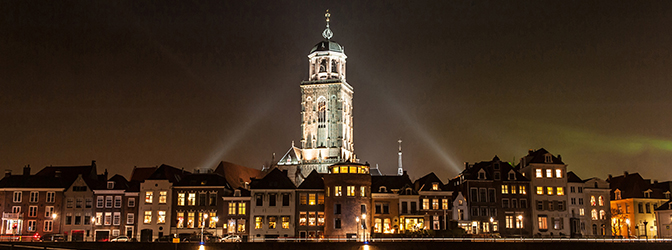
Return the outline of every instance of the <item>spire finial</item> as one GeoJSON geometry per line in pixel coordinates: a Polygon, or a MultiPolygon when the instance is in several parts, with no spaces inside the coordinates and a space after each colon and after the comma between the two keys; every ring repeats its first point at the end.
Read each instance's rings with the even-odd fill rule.
{"type": "Polygon", "coordinates": [[[322,34],[325,39],[330,40],[333,35],[333,33],[330,29],[329,27],[330,19],[330,14],[328,9],[327,8],[325,15],[326,23],[326,27],[322,34]]]}
{"type": "Polygon", "coordinates": [[[399,145],[399,149],[398,156],[399,156],[398,163],[398,174],[399,176],[403,175],[404,170],[403,172],[402,159],[402,150],[401,145],[402,141],[400,138],[398,141],[399,145]]]}

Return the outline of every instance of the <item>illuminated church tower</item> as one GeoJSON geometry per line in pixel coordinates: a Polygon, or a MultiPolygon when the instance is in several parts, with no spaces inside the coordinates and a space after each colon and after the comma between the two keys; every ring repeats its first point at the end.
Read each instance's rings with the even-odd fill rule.
{"type": "Polygon", "coordinates": [[[333,34],[329,27],[329,21],[330,15],[328,11],[325,15],[326,19],[326,27],[322,34],[324,40],[315,45],[308,55],[309,67],[308,81],[301,81],[301,123],[302,135],[300,149],[293,144],[290,149],[277,164],[281,170],[287,170],[289,176],[297,185],[314,169],[321,173],[328,173],[327,166],[341,162],[356,162],[354,153],[352,108],[353,88],[346,81],[346,56],[342,46],[331,40],[333,34]]]}

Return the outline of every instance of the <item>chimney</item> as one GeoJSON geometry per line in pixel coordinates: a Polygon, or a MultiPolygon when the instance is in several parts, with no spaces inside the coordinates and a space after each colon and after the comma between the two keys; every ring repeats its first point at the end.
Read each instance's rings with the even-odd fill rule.
{"type": "Polygon", "coordinates": [[[108,173],[107,169],[105,169],[104,174],[105,180],[108,180],[108,173]]]}
{"type": "Polygon", "coordinates": [[[96,167],[96,161],[94,160],[92,160],[91,166],[94,167],[96,167]]]}
{"type": "Polygon", "coordinates": [[[658,184],[658,180],[655,180],[654,178],[653,182],[654,184],[658,184]]]}
{"type": "Polygon", "coordinates": [[[611,180],[613,176],[610,174],[609,173],[607,180],[608,181],[610,181],[611,180]]]}
{"type": "Polygon", "coordinates": [[[61,171],[60,170],[56,170],[55,172],[55,176],[56,178],[60,178],[61,176],[61,171]]]}
{"type": "Polygon", "coordinates": [[[199,172],[200,174],[200,169],[194,169],[194,172],[198,174],[199,172]]]}
{"type": "Polygon", "coordinates": [[[464,162],[464,164],[465,170],[469,169],[469,163],[468,162],[464,162]]]}
{"type": "Polygon", "coordinates": [[[562,158],[560,154],[559,153],[557,157],[558,159],[558,160],[562,161],[562,158]]]}
{"type": "Polygon", "coordinates": [[[627,172],[629,171],[624,171],[624,177],[627,177],[629,173],[627,172]]]}
{"type": "Polygon", "coordinates": [[[29,176],[31,172],[30,166],[29,165],[25,165],[27,166],[24,166],[23,171],[23,175],[25,176],[29,176]]]}
{"type": "Polygon", "coordinates": [[[5,172],[5,177],[11,176],[11,170],[10,169],[6,169],[5,172]]]}
{"type": "Polygon", "coordinates": [[[528,155],[530,155],[535,151],[533,149],[529,149],[528,151],[528,155]]]}

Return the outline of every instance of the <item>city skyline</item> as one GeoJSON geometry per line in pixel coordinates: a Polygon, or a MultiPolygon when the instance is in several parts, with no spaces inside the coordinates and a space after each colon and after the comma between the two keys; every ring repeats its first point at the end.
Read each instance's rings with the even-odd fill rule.
{"type": "Polygon", "coordinates": [[[624,171],[639,172],[646,178],[670,180],[664,164],[672,159],[672,136],[666,126],[670,121],[666,111],[672,107],[670,62],[672,34],[666,26],[672,19],[668,2],[601,1],[535,2],[530,3],[473,1],[439,3],[374,1],[364,3],[356,2],[314,3],[239,2],[163,3],[108,2],[40,3],[6,2],[1,5],[6,14],[0,25],[0,63],[5,80],[0,89],[1,120],[7,121],[0,126],[0,167],[19,173],[22,166],[84,165],[95,159],[101,169],[128,176],[133,166],[169,165],[184,169],[213,168],[221,160],[259,169],[270,161],[273,152],[278,160],[294,142],[300,141],[300,82],[308,78],[307,52],[322,39],[325,9],[330,9],[333,40],[343,45],[348,56],[348,81],[354,88],[354,147],[358,158],[387,174],[396,174],[398,139],[403,139],[404,167],[414,179],[434,171],[444,182],[459,173],[465,162],[487,161],[496,155],[515,164],[530,149],[544,148],[562,157],[569,169],[583,178],[619,175],[624,171]]]}

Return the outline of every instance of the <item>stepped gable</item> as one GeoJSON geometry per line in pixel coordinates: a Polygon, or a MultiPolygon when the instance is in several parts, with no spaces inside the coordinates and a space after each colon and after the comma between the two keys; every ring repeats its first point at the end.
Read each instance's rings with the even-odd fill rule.
{"type": "Polygon", "coordinates": [[[251,186],[250,184],[251,189],[296,189],[296,187],[293,183],[287,176],[286,174],[281,171],[277,168],[273,168],[268,174],[261,179],[252,179],[251,186]]]}
{"type": "Polygon", "coordinates": [[[322,177],[316,170],[312,170],[311,172],[306,178],[299,186],[298,189],[324,189],[324,181],[322,177]]]}
{"type": "Polygon", "coordinates": [[[217,167],[215,168],[214,172],[219,174],[225,177],[227,181],[233,189],[241,188],[245,188],[245,183],[251,183],[253,178],[259,178],[263,177],[263,172],[257,169],[250,168],[225,161],[221,161],[217,167]]]}

